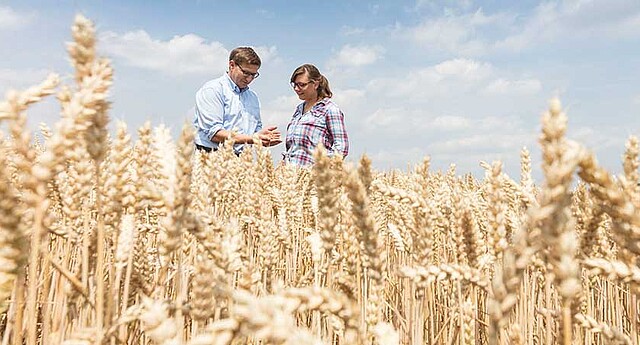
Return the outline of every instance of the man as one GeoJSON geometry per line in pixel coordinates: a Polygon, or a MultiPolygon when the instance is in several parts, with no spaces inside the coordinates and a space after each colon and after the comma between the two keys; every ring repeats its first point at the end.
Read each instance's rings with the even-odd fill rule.
{"type": "Polygon", "coordinates": [[[196,103],[193,123],[196,129],[195,144],[198,149],[208,151],[217,150],[220,143],[227,139],[235,140],[234,151],[238,154],[242,151],[244,144],[254,144],[253,135],[256,134],[264,146],[272,146],[281,143],[281,136],[275,125],[263,129],[260,113],[260,104],[256,93],[249,89],[249,84],[260,75],[258,71],[261,65],[261,59],[251,47],[239,47],[232,50],[229,57],[229,64],[227,73],[220,77],[204,84],[196,94],[196,103]]]}

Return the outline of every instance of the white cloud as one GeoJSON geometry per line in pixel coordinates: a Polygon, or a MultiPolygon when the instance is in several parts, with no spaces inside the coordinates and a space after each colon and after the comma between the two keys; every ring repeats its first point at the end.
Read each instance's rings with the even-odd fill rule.
{"type": "Polygon", "coordinates": [[[564,0],[566,1],[545,2],[537,6],[529,17],[525,18],[518,26],[512,28],[514,33],[508,35],[494,43],[495,48],[513,50],[518,51],[533,45],[549,42],[553,42],[567,37],[590,40],[608,38],[619,39],[623,36],[630,37],[640,37],[640,2],[633,0],[594,1],[590,0],[564,0]]]}
{"type": "Polygon", "coordinates": [[[101,35],[99,46],[104,50],[106,54],[121,59],[128,65],[175,75],[207,72],[213,74],[220,74],[225,70],[229,52],[218,42],[206,43],[204,38],[191,34],[176,36],[167,41],[153,39],[145,30],[138,30],[120,35],[113,32],[107,32],[101,35]]]}
{"type": "MultiPolygon", "coordinates": [[[[106,54],[122,60],[127,64],[131,66],[157,71],[173,75],[192,74],[196,73],[221,74],[226,70],[229,52],[220,42],[208,42],[203,38],[194,34],[188,34],[181,36],[175,36],[169,40],[165,41],[154,39],[144,30],[139,30],[121,34],[106,32],[100,36],[100,47],[106,54]]],[[[264,62],[274,59],[278,50],[274,47],[254,47],[264,62]]]]}
{"type": "Polygon", "coordinates": [[[637,37],[639,35],[638,30],[640,23],[640,2],[633,0],[616,0],[604,1],[582,0],[566,0],[558,4],[556,10],[559,21],[564,27],[577,30],[588,37],[595,33],[602,32],[608,35],[621,35],[632,34],[637,37]],[[628,31],[630,29],[635,32],[628,31]]]}
{"type": "Polygon", "coordinates": [[[366,153],[374,164],[391,168],[406,168],[409,162],[416,164],[422,161],[423,158],[430,155],[428,150],[424,147],[415,147],[393,148],[390,147],[366,153]]]}
{"type": "Polygon", "coordinates": [[[478,122],[465,117],[452,115],[441,115],[435,116],[426,112],[424,109],[415,109],[411,110],[400,107],[395,108],[381,108],[376,110],[366,117],[364,124],[364,129],[369,132],[374,132],[383,130],[392,135],[407,133],[407,128],[411,128],[411,132],[418,131],[433,133],[442,132],[448,132],[470,130],[476,130],[474,124],[478,122]]]}
{"type": "Polygon", "coordinates": [[[542,89],[542,85],[540,81],[536,79],[509,80],[501,78],[495,80],[485,87],[484,90],[486,93],[503,95],[508,94],[536,94],[542,89]]]}
{"type": "Polygon", "coordinates": [[[434,10],[439,10],[442,6],[446,10],[464,9],[468,9],[472,7],[473,0],[416,0],[414,8],[417,10],[425,9],[434,10]]]}
{"type": "Polygon", "coordinates": [[[499,50],[505,49],[508,50],[519,51],[541,42],[549,41],[556,37],[561,37],[561,28],[562,14],[558,12],[557,3],[550,2],[540,4],[534,11],[532,15],[524,19],[523,23],[520,23],[521,27],[513,33],[497,40],[494,44],[495,48],[499,50]]]}
{"type": "Polygon", "coordinates": [[[431,123],[430,127],[437,130],[450,131],[465,129],[470,127],[470,122],[467,118],[459,116],[438,116],[431,123]]]}
{"type": "Polygon", "coordinates": [[[332,90],[334,94],[333,99],[336,104],[344,111],[346,112],[356,107],[366,100],[366,94],[364,90],[352,89],[347,89],[343,90],[335,89],[337,90],[332,90]]]}
{"type": "Polygon", "coordinates": [[[340,30],[340,33],[345,36],[350,36],[357,35],[361,34],[365,32],[365,29],[357,27],[354,27],[346,25],[344,26],[342,26],[340,30]]]}
{"type": "MultiPolygon", "coordinates": [[[[471,172],[478,176],[482,176],[483,169],[479,166],[480,161],[485,161],[490,162],[496,160],[502,160],[510,158],[515,154],[517,158],[520,148],[516,146],[506,149],[496,150],[492,147],[490,151],[476,152],[469,152],[469,150],[442,152],[431,145],[423,145],[418,146],[392,147],[387,147],[369,152],[367,153],[374,165],[383,167],[387,169],[391,168],[402,169],[412,168],[421,163],[426,156],[430,156],[430,171],[447,171],[452,164],[455,165],[457,174],[462,174],[471,172]]],[[[518,176],[510,172],[510,176],[518,176]]]]}
{"type": "Polygon", "coordinates": [[[624,141],[626,138],[617,137],[609,133],[610,129],[597,129],[587,126],[583,126],[579,127],[569,128],[567,133],[568,137],[578,142],[584,146],[590,149],[596,148],[600,150],[607,148],[620,148],[620,150],[624,150],[624,141]]]}
{"type": "MultiPolygon", "coordinates": [[[[268,63],[278,59],[278,54],[277,47],[273,46],[267,47],[263,46],[259,46],[257,47],[253,47],[256,52],[259,56],[263,66],[266,63],[268,63]]],[[[224,60],[228,59],[227,55],[224,60]]]]}
{"type": "Polygon", "coordinates": [[[431,18],[427,18],[415,27],[403,28],[399,29],[400,35],[410,39],[428,48],[452,53],[457,55],[474,56],[486,54],[491,45],[491,41],[487,40],[481,33],[484,27],[488,27],[494,30],[505,30],[514,20],[514,16],[507,13],[499,13],[491,15],[485,15],[481,8],[472,13],[467,13],[459,15],[450,14],[443,17],[431,18]]]}
{"type": "Polygon", "coordinates": [[[445,52],[460,56],[478,56],[501,51],[519,51],[544,43],[561,41],[568,38],[586,40],[628,37],[640,37],[640,3],[636,0],[615,0],[605,1],[583,0],[559,0],[543,2],[527,13],[517,13],[505,11],[486,14],[477,4],[474,11],[469,11],[473,5],[468,1],[447,2],[442,5],[440,1],[424,0],[417,0],[415,7],[418,10],[426,8],[431,10],[443,8],[444,16],[426,16],[418,25],[406,27],[401,26],[396,30],[399,35],[432,50],[445,52]]]}
{"type": "Polygon", "coordinates": [[[404,127],[402,122],[406,117],[406,109],[396,108],[386,109],[382,108],[376,110],[370,115],[366,119],[364,122],[365,128],[369,130],[376,130],[380,128],[388,128],[391,126],[396,127],[400,125],[400,127],[404,127]]]}
{"type": "Polygon", "coordinates": [[[491,71],[491,67],[489,64],[467,59],[455,59],[446,61],[434,66],[433,70],[441,76],[453,76],[467,81],[481,79],[488,75],[491,71]]]}
{"type": "Polygon", "coordinates": [[[490,64],[468,59],[455,59],[445,61],[436,65],[413,71],[404,76],[393,78],[384,78],[374,79],[367,84],[367,91],[376,95],[380,94],[386,97],[401,97],[405,99],[417,100],[421,99],[426,101],[431,97],[438,95],[444,95],[475,87],[477,83],[487,79],[494,74],[493,68],[490,64]]]}
{"type": "Polygon", "coordinates": [[[329,67],[338,67],[342,66],[347,67],[359,67],[372,64],[379,60],[386,50],[383,47],[375,45],[374,46],[362,45],[359,46],[345,45],[337,52],[335,56],[330,59],[328,63],[329,67]]]}
{"type": "MultiPolygon", "coordinates": [[[[273,124],[281,126],[286,126],[296,107],[301,101],[296,94],[286,96],[279,96],[268,102],[262,104],[261,114],[264,125],[273,124]]],[[[287,127],[281,129],[282,133],[287,127]]]]}
{"type": "Polygon", "coordinates": [[[522,124],[522,119],[508,116],[488,116],[477,120],[472,126],[475,131],[482,132],[489,132],[494,130],[498,130],[502,132],[514,132],[521,128],[522,124]]]}
{"type": "Polygon", "coordinates": [[[11,89],[21,90],[33,86],[42,82],[51,71],[49,71],[42,69],[0,69],[0,95],[3,96],[5,92],[11,89]]]}
{"type": "Polygon", "coordinates": [[[510,149],[514,147],[521,147],[525,145],[534,137],[533,134],[529,138],[520,133],[503,133],[496,127],[493,132],[477,133],[461,137],[432,143],[429,147],[432,151],[444,153],[461,153],[471,151],[478,152],[490,150],[501,150],[510,149]]]}
{"type": "Polygon", "coordinates": [[[33,14],[19,13],[15,11],[11,8],[6,6],[0,6],[0,30],[7,29],[18,29],[23,27],[29,24],[33,20],[34,16],[33,14]]]}

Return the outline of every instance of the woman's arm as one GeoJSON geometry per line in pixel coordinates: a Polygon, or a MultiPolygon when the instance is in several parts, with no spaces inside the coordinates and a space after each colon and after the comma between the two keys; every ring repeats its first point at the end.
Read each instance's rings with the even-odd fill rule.
{"type": "Polygon", "coordinates": [[[340,109],[336,106],[327,108],[326,119],[326,123],[327,129],[330,134],[333,138],[333,144],[331,148],[335,153],[341,154],[343,158],[347,156],[349,151],[349,142],[347,133],[344,122],[344,115],[340,109]]]}

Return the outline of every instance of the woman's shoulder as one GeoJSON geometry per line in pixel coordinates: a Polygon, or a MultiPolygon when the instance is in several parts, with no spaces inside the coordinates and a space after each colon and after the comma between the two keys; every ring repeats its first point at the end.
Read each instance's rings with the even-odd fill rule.
{"type": "Polygon", "coordinates": [[[340,112],[341,112],[341,110],[337,104],[330,98],[326,97],[328,98],[325,98],[321,101],[324,109],[325,111],[340,112]]]}

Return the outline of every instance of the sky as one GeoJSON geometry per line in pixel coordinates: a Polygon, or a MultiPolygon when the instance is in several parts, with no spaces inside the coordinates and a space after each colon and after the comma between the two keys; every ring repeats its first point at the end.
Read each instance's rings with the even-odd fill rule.
{"type": "MultiPolygon", "coordinates": [[[[328,78],[336,102],[343,111],[352,147],[347,161],[355,162],[366,152],[377,170],[409,169],[430,155],[432,169],[445,171],[454,163],[459,174],[471,173],[482,178],[481,162],[503,161],[505,173],[518,180],[521,148],[530,149],[535,179],[541,179],[539,140],[542,116],[552,97],[559,97],[569,118],[568,137],[594,151],[600,164],[615,174],[622,171],[621,159],[629,135],[640,136],[640,0],[475,1],[471,0],[315,1],[230,1],[226,0],[106,1],[44,1],[0,1],[0,97],[9,89],[23,89],[40,82],[50,72],[60,73],[65,84],[73,81],[65,43],[71,40],[70,27],[77,12],[86,16],[96,24],[99,53],[111,59],[116,75],[111,94],[111,119],[126,121],[132,134],[146,121],[170,127],[176,137],[185,121],[192,120],[195,92],[207,81],[225,74],[229,53],[235,46],[253,46],[263,61],[259,77],[250,86],[261,98],[263,124],[278,126],[283,133],[299,100],[288,84],[292,71],[301,64],[312,63],[328,78]]],[[[40,121],[52,126],[59,118],[59,104],[52,98],[29,110],[29,125],[36,130],[40,121]]],[[[284,143],[270,150],[278,158],[284,148],[284,143]]]]}

